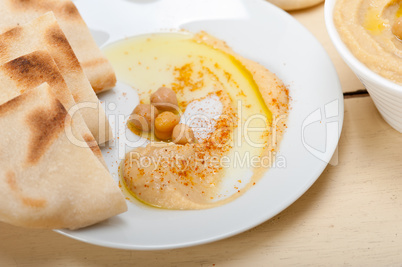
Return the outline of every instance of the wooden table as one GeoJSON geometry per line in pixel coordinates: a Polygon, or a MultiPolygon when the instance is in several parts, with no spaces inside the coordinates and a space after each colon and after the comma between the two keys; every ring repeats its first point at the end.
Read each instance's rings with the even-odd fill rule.
{"type": "Polygon", "coordinates": [[[63,236],[52,231],[23,229],[0,223],[0,266],[266,266],[270,265],[275,266],[402,266],[402,154],[400,150],[402,143],[402,136],[385,123],[375,108],[371,99],[367,94],[353,94],[355,90],[364,89],[362,85],[338,55],[330,41],[324,25],[323,4],[312,8],[290,13],[314,34],[326,49],[334,62],[341,80],[344,92],[352,93],[345,101],[345,121],[339,147],[339,165],[329,166],[309,191],[287,209],[272,219],[249,231],[231,238],[206,245],[176,250],[152,252],[128,251],[105,248],[79,242],[63,236]]]}

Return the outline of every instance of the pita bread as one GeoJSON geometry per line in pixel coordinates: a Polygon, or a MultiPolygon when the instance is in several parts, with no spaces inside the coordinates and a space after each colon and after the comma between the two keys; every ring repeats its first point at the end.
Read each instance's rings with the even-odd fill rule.
{"type": "Polygon", "coordinates": [[[116,76],[109,62],[104,56],[96,44],[87,26],[72,1],[66,0],[31,0],[27,1],[17,0],[0,0],[0,32],[3,32],[19,25],[27,23],[49,11],[53,11],[62,29],[70,43],[93,88],[96,93],[112,88],[116,82],[116,76]]]}
{"type": "Polygon", "coordinates": [[[313,6],[318,4],[324,1],[325,0],[267,0],[270,2],[283,9],[288,11],[301,9],[313,6]]]}
{"type": "MultiPolygon", "coordinates": [[[[47,51],[37,51],[23,56],[6,63],[0,67],[0,92],[0,105],[23,93],[36,87],[46,82],[50,85],[55,95],[67,110],[73,107],[75,103],[70,91],[61,75],[55,62],[47,51]]],[[[75,140],[77,145],[87,144],[105,167],[106,165],[99,147],[84,121],[79,111],[72,115],[73,119],[73,123],[77,132],[73,133],[71,137],[75,140]]]]}
{"type": "Polygon", "coordinates": [[[47,50],[55,61],[67,85],[70,89],[74,99],[77,104],[84,104],[88,108],[81,108],[80,111],[87,125],[99,145],[111,139],[113,135],[104,111],[96,95],[92,89],[75,55],[52,13],[50,12],[43,16],[38,18],[27,24],[12,29],[0,35],[0,64],[3,64],[16,58],[38,50],[47,50]],[[88,107],[89,103],[94,106],[88,107]]]}
{"type": "Polygon", "coordinates": [[[116,183],[94,155],[89,147],[80,147],[71,143],[66,133],[72,127],[71,120],[66,110],[53,94],[49,85],[44,84],[34,89],[30,90],[0,106],[0,129],[8,129],[2,132],[0,140],[0,207],[0,221],[19,226],[33,228],[56,229],[63,228],[76,229],[96,223],[123,212],[127,210],[126,203],[121,191],[116,183]]]}

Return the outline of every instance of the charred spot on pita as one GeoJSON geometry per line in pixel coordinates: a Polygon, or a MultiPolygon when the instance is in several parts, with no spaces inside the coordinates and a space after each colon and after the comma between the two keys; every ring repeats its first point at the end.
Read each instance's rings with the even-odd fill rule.
{"type": "Polygon", "coordinates": [[[26,197],[21,197],[23,204],[30,207],[35,208],[42,208],[46,206],[47,201],[44,199],[37,199],[26,197]]]}
{"type": "Polygon", "coordinates": [[[29,165],[33,165],[37,163],[46,152],[53,143],[58,137],[60,133],[64,130],[65,122],[68,115],[67,111],[64,107],[59,101],[55,99],[52,104],[50,108],[40,108],[34,111],[26,118],[26,122],[30,130],[30,140],[28,150],[28,155],[26,160],[29,165]]]}
{"type": "Polygon", "coordinates": [[[15,172],[11,170],[10,170],[6,172],[6,179],[7,183],[11,190],[15,193],[25,206],[36,208],[42,208],[46,206],[47,201],[44,199],[38,199],[25,196],[23,194],[18,186],[15,172]]]}
{"type": "Polygon", "coordinates": [[[8,48],[6,44],[2,41],[0,39],[0,58],[2,58],[7,57],[8,53],[8,48]]]}
{"type": "Polygon", "coordinates": [[[6,172],[6,180],[8,185],[12,191],[18,191],[18,187],[17,185],[15,172],[14,172],[10,170],[6,172]]]}
{"type": "Polygon", "coordinates": [[[84,134],[83,137],[88,146],[90,147],[92,151],[96,156],[100,156],[101,155],[101,151],[96,141],[92,135],[90,134],[84,134]]]}
{"type": "Polygon", "coordinates": [[[61,75],[59,74],[58,69],[55,69],[54,64],[51,58],[45,52],[36,52],[22,56],[7,63],[3,67],[7,74],[13,77],[17,84],[22,88],[37,86],[41,84],[46,81],[50,84],[58,83],[64,81],[61,75]]]}
{"type": "Polygon", "coordinates": [[[1,38],[6,39],[15,39],[22,35],[23,29],[20,27],[14,27],[7,31],[3,33],[2,32],[1,38]]]}
{"type": "Polygon", "coordinates": [[[58,24],[54,24],[53,26],[48,28],[46,32],[46,41],[49,46],[59,49],[59,53],[54,59],[61,70],[62,69],[71,68],[76,69],[80,69],[81,67],[75,54],[68,41],[66,37],[61,29],[58,24]]]}
{"type": "Polygon", "coordinates": [[[60,12],[64,15],[68,16],[69,18],[76,17],[80,17],[79,11],[78,10],[74,4],[75,3],[69,2],[63,3],[60,9],[60,12]]]}
{"type": "Polygon", "coordinates": [[[8,50],[9,42],[15,41],[21,36],[22,32],[23,31],[21,27],[15,27],[5,32],[0,35],[0,58],[7,57],[9,49],[8,50]]]}

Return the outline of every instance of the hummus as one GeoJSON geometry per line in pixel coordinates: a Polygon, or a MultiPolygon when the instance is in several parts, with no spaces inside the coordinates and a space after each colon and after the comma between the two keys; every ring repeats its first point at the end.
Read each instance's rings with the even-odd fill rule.
{"type": "Polygon", "coordinates": [[[402,41],[395,36],[392,31],[392,27],[398,17],[402,16],[401,0],[337,0],[334,12],[334,21],[338,31],[343,41],[357,58],[369,68],[380,75],[398,84],[402,84],[402,41]]]}
{"type": "Polygon", "coordinates": [[[202,32],[197,34],[181,33],[171,33],[143,36],[123,41],[104,50],[114,67],[119,80],[129,84],[138,91],[141,103],[149,103],[149,96],[161,86],[171,87],[176,93],[181,111],[181,122],[192,127],[197,143],[182,145],[154,140],[152,135],[144,135],[151,140],[145,147],[136,148],[128,153],[120,168],[122,180],[129,192],[142,202],[156,207],[172,209],[202,209],[224,204],[236,198],[253,186],[262,175],[274,164],[276,153],[285,130],[289,99],[288,91],[280,79],[261,65],[237,54],[222,41],[202,32]]]}

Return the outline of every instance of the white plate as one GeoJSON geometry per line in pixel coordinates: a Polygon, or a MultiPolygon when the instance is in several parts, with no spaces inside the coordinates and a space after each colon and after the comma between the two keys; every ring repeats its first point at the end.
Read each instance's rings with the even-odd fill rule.
{"type": "MultiPolygon", "coordinates": [[[[292,101],[287,131],[280,147],[280,156],[286,159],[286,168],[271,168],[258,183],[241,197],[226,205],[211,209],[191,211],[179,211],[156,209],[137,203],[128,202],[129,210],[125,213],[94,226],[76,231],[61,230],[57,232],[82,241],[108,247],[127,249],[150,250],[177,248],[206,243],[232,236],[249,229],[273,217],[294,202],[313,184],[323,171],[337,147],[343,121],[343,97],[338,77],[328,56],[320,44],[310,33],[288,14],[263,0],[76,0],[75,3],[92,32],[99,45],[103,46],[123,38],[141,34],[165,31],[171,29],[184,29],[194,32],[203,30],[225,41],[238,53],[262,64],[275,73],[289,86],[292,101]]],[[[107,104],[107,113],[120,112],[124,114],[131,111],[138,100],[135,92],[131,89],[119,84],[115,90],[100,96],[101,100],[108,102],[117,100],[118,106],[113,112],[107,104]],[[130,93],[123,97],[124,90],[130,93]]],[[[117,180],[117,163],[112,161],[111,152],[103,149],[104,154],[109,163],[110,170],[117,180]]]]}

